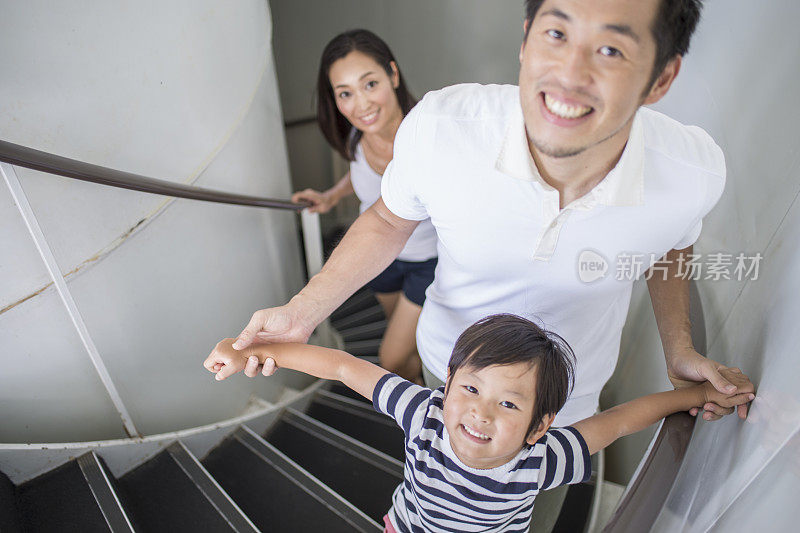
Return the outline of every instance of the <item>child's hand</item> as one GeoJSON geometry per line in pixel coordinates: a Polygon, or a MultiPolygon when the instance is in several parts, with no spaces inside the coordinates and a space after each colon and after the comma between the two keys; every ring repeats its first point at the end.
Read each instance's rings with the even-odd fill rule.
{"type": "Polygon", "coordinates": [[[222,380],[244,369],[248,359],[248,354],[244,351],[236,350],[232,346],[236,339],[232,338],[226,338],[219,342],[211,353],[204,362],[204,367],[211,372],[216,373],[216,380],[222,380]]]}
{"type": "Polygon", "coordinates": [[[730,408],[750,402],[755,398],[753,385],[747,376],[738,368],[723,368],[719,369],[722,376],[737,387],[736,392],[732,394],[721,393],[708,381],[702,384],[706,404],[713,403],[723,407],[730,408]]]}

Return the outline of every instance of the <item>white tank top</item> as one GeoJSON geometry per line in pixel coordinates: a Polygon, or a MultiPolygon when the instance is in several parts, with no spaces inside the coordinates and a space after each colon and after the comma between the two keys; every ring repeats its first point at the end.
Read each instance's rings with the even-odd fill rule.
{"type": "MultiPolygon", "coordinates": [[[[365,211],[381,197],[381,182],[382,176],[376,172],[369,166],[360,143],[356,146],[355,160],[350,163],[350,179],[356,195],[360,201],[360,214],[365,211]]],[[[397,258],[404,261],[420,262],[437,257],[437,234],[429,218],[421,221],[412,234],[397,258]]]]}

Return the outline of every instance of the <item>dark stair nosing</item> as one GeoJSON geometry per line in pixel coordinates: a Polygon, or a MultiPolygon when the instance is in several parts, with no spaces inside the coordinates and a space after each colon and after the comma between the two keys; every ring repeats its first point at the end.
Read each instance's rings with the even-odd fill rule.
{"type": "Polygon", "coordinates": [[[371,404],[345,397],[323,390],[319,390],[306,411],[307,415],[375,448],[400,461],[406,461],[405,438],[403,431],[393,419],[387,415],[376,411],[371,404]]]}
{"type": "Polygon", "coordinates": [[[100,461],[98,456],[92,451],[81,456],[77,459],[77,463],[108,525],[112,531],[134,531],[133,527],[100,461]]]}
{"type": "Polygon", "coordinates": [[[256,532],[260,531],[242,511],[224,490],[202,465],[198,460],[185,446],[182,442],[177,441],[166,448],[168,452],[175,462],[229,525],[237,532],[256,532]]]}
{"type": "Polygon", "coordinates": [[[81,468],[76,460],[72,460],[17,486],[17,500],[20,522],[23,531],[62,531],[66,532],[109,531],[110,527],[81,468]]]}
{"type": "Polygon", "coordinates": [[[233,531],[233,527],[218,510],[210,503],[208,498],[167,449],[163,450],[116,480],[127,511],[137,531],[174,531],[210,532],[233,531]]]}
{"type": "Polygon", "coordinates": [[[366,289],[357,292],[347,300],[331,314],[331,320],[334,321],[362,310],[372,307],[378,303],[376,298],[371,290],[366,289]]]}
{"type": "Polygon", "coordinates": [[[376,522],[381,523],[391,503],[393,494],[403,481],[401,463],[377,459],[369,450],[351,445],[353,439],[338,439],[331,434],[316,428],[324,425],[314,420],[309,424],[304,424],[302,418],[295,418],[285,412],[280,424],[266,435],[265,439],[270,443],[376,522]]]}
{"type": "Polygon", "coordinates": [[[277,470],[311,496],[340,517],[353,527],[355,531],[366,532],[382,531],[382,528],[365,514],[285,455],[246,426],[241,426],[234,434],[234,438],[265,462],[277,470]]]}
{"type": "Polygon", "coordinates": [[[372,398],[369,399],[356,392],[345,385],[341,382],[332,380],[328,382],[327,386],[319,390],[325,390],[338,395],[354,399],[368,405],[372,405],[372,398]]]}
{"type": "Polygon", "coordinates": [[[367,403],[356,399],[344,396],[322,389],[315,394],[312,402],[318,402],[324,405],[338,409],[359,416],[371,419],[393,427],[398,427],[392,418],[375,410],[371,403],[367,403]]]}
{"type": "Polygon", "coordinates": [[[338,330],[339,333],[345,342],[349,342],[373,339],[381,339],[385,332],[387,325],[387,320],[380,320],[375,322],[358,326],[354,326],[349,328],[342,328],[338,330]]]}
{"type": "Polygon", "coordinates": [[[16,488],[9,478],[2,472],[0,472],[0,530],[4,533],[20,533],[22,530],[20,522],[20,513],[17,507],[16,488]]]}
{"type": "Polygon", "coordinates": [[[390,474],[397,476],[399,480],[403,481],[403,474],[404,464],[396,459],[313,418],[289,407],[282,418],[287,423],[293,425],[342,450],[390,474]]]}
{"type": "Polygon", "coordinates": [[[385,318],[382,308],[377,304],[371,307],[332,321],[331,322],[334,328],[338,330],[345,329],[374,322],[385,319],[385,318]]]}
{"type": "Polygon", "coordinates": [[[344,351],[359,357],[378,356],[379,354],[382,339],[370,339],[361,341],[345,342],[344,345],[344,351]]]}

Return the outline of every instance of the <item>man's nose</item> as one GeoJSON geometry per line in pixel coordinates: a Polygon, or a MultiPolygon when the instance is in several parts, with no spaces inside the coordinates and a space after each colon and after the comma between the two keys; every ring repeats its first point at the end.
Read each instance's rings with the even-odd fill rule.
{"type": "Polygon", "coordinates": [[[592,82],[592,68],[591,61],[593,52],[587,47],[576,45],[568,48],[563,56],[558,69],[558,78],[561,85],[567,90],[586,87],[592,82]]]}

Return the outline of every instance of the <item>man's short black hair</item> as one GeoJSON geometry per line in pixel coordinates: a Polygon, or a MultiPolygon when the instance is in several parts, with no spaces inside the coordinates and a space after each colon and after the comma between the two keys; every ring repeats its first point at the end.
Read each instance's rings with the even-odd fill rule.
{"type": "MultiPolygon", "coordinates": [[[[668,62],[678,55],[683,56],[688,52],[691,38],[699,21],[702,5],[702,0],[660,0],[658,11],[651,27],[651,31],[656,44],[656,57],[648,88],[649,89],[661,73],[668,62]]],[[[527,21],[532,21],[544,0],[525,0],[525,17],[527,21]]]]}
{"type": "Polygon", "coordinates": [[[482,369],[490,366],[526,363],[536,368],[536,397],[533,414],[528,434],[538,427],[545,414],[555,415],[564,405],[571,390],[574,378],[574,353],[566,341],[558,335],[544,330],[529,320],[512,314],[496,314],[481,319],[465,330],[457,340],[448,365],[449,374],[447,384],[448,391],[456,371],[463,368],[482,369]]]}

